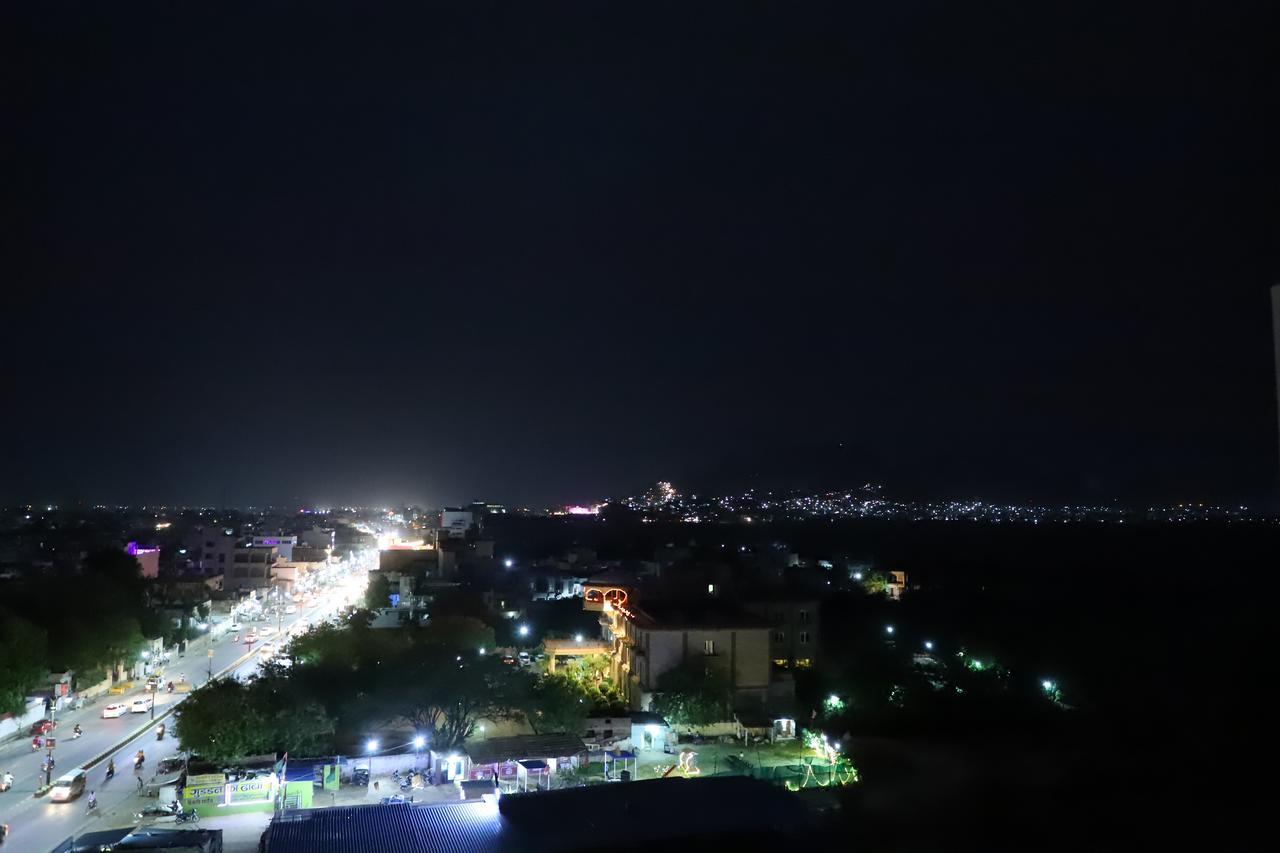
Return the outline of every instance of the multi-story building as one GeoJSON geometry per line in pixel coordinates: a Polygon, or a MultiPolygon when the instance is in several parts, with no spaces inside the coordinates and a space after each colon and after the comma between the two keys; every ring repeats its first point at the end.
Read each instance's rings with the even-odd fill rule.
{"type": "Polygon", "coordinates": [[[186,538],[187,557],[196,569],[206,574],[216,574],[225,572],[231,567],[238,540],[233,530],[228,528],[204,528],[195,530],[186,538]]]}
{"type": "Polygon", "coordinates": [[[256,547],[271,546],[277,547],[280,557],[287,562],[294,561],[294,550],[300,541],[298,535],[266,534],[252,536],[251,544],[256,547]]]}
{"type": "Polygon", "coordinates": [[[761,600],[754,600],[744,603],[744,608],[768,620],[770,639],[769,643],[771,663],[775,669],[806,669],[816,665],[818,654],[819,622],[819,603],[816,599],[805,597],[790,597],[780,594],[761,600]]]}
{"type": "Polygon", "coordinates": [[[232,563],[224,573],[224,590],[229,591],[238,591],[250,589],[265,589],[273,584],[273,567],[277,561],[279,554],[276,546],[261,546],[243,545],[235,548],[232,555],[232,563]]]}
{"type": "Polygon", "coordinates": [[[584,585],[584,608],[599,612],[603,638],[612,645],[612,679],[622,687],[633,710],[648,710],[662,676],[683,664],[694,663],[727,674],[733,693],[734,708],[764,709],[770,700],[770,624],[760,616],[714,600],[675,604],[651,602],[642,607],[634,602],[631,588],[605,582],[589,582],[584,585]]]}

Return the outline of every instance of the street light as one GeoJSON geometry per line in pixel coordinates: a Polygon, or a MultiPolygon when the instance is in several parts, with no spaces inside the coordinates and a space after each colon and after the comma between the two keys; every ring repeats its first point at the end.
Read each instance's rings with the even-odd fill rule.
{"type": "Polygon", "coordinates": [[[415,749],[420,749],[424,747],[426,742],[425,737],[419,735],[414,738],[413,742],[415,749]]]}
{"type": "Polygon", "coordinates": [[[574,638],[576,643],[582,643],[584,638],[583,635],[580,633],[576,634],[574,638]]]}
{"type": "Polygon", "coordinates": [[[526,625],[520,625],[518,631],[519,635],[522,637],[527,637],[529,634],[529,627],[526,625]]]}
{"type": "Polygon", "coordinates": [[[503,563],[505,568],[511,569],[514,565],[514,560],[509,557],[504,559],[503,563]]]}
{"type": "Polygon", "coordinates": [[[885,630],[888,635],[893,635],[895,631],[894,625],[887,625],[885,630]]]}
{"type": "Polygon", "coordinates": [[[369,753],[373,753],[378,749],[379,743],[377,739],[372,738],[367,740],[366,744],[366,748],[369,753]]]}
{"type": "Polygon", "coordinates": [[[932,641],[925,640],[924,645],[925,649],[930,651],[933,649],[933,645],[932,641]]]}

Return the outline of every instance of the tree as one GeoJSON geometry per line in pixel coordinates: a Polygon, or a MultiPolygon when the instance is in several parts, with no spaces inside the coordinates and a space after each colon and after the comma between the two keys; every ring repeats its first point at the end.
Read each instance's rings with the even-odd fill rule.
{"type": "Polygon", "coordinates": [[[220,679],[193,692],[183,703],[183,712],[177,723],[177,734],[182,748],[209,760],[222,761],[259,753],[262,723],[251,707],[246,686],[233,679],[220,679]]]}
{"type": "Polygon", "coordinates": [[[528,687],[528,675],[505,665],[492,655],[458,662],[453,650],[440,647],[429,647],[422,649],[412,649],[390,667],[382,666],[394,680],[391,691],[381,690],[377,694],[391,701],[391,705],[438,749],[459,748],[473,732],[480,719],[510,716],[528,687]]]}
{"type": "Polygon", "coordinates": [[[176,726],[181,747],[209,760],[222,761],[253,755],[272,754],[283,751],[316,754],[328,751],[332,746],[334,722],[321,705],[291,691],[287,679],[269,675],[246,685],[232,679],[222,679],[195,691],[183,704],[183,713],[176,726]]]}
{"type": "Polygon", "coordinates": [[[652,702],[652,708],[671,722],[680,725],[707,725],[723,721],[728,718],[732,687],[727,674],[717,667],[705,667],[690,663],[686,663],[664,674],[658,679],[657,692],[652,702]]]}
{"type": "Polygon", "coordinates": [[[10,713],[18,715],[25,711],[27,697],[40,686],[48,673],[47,654],[47,641],[45,633],[32,623],[9,612],[0,610],[0,648],[4,649],[0,657],[0,714],[10,713]]]}
{"type": "Polygon", "coordinates": [[[389,579],[381,573],[372,573],[365,594],[365,607],[370,610],[390,606],[390,596],[393,592],[389,579]]]}
{"type": "Polygon", "coordinates": [[[431,618],[429,623],[418,631],[418,640],[426,644],[446,646],[457,649],[465,649],[473,651],[481,648],[492,649],[496,644],[494,629],[480,619],[466,616],[444,615],[431,618]]]}
{"type": "Polygon", "coordinates": [[[529,724],[537,734],[557,733],[580,734],[585,727],[585,722],[589,708],[587,695],[580,685],[561,675],[545,675],[536,680],[528,692],[522,710],[529,724]]]}

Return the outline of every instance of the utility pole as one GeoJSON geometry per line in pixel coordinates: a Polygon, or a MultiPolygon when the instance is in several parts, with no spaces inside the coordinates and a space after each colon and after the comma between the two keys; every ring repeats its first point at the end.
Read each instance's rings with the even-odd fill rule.
{"type": "Polygon", "coordinates": [[[212,647],[207,650],[208,668],[207,682],[212,680],[212,670],[214,651],[212,647]]]}

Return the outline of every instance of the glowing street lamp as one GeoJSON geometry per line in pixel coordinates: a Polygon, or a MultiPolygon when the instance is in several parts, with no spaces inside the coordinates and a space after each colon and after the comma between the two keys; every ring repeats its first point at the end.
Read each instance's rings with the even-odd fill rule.
{"type": "Polygon", "coordinates": [[[504,559],[503,563],[505,568],[511,569],[514,565],[514,560],[509,557],[504,559]]]}
{"type": "Polygon", "coordinates": [[[521,624],[518,630],[519,636],[523,637],[527,637],[529,634],[529,626],[521,624]]]}
{"type": "Polygon", "coordinates": [[[576,643],[582,643],[584,638],[582,634],[580,633],[575,635],[574,639],[576,643]]]}
{"type": "Polygon", "coordinates": [[[933,645],[932,641],[926,640],[924,643],[924,648],[929,651],[933,650],[933,645]]]}
{"type": "Polygon", "coordinates": [[[885,629],[887,634],[892,635],[895,633],[895,629],[893,625],[889,624],[891,625],[886,625],[885,629]]]}
{"type": "Polygon", "coordinates": [[[378,750],[379,744],[378,740],[372,738],[366,741],[366,749],[370,754],[378,750]]]}
{"type": "Polygon", "coordinates": [[[413,742],[415,749],[421,749],[425,746],[426,740],[424,736],[419,735],[414,738],[413,742]]]}

